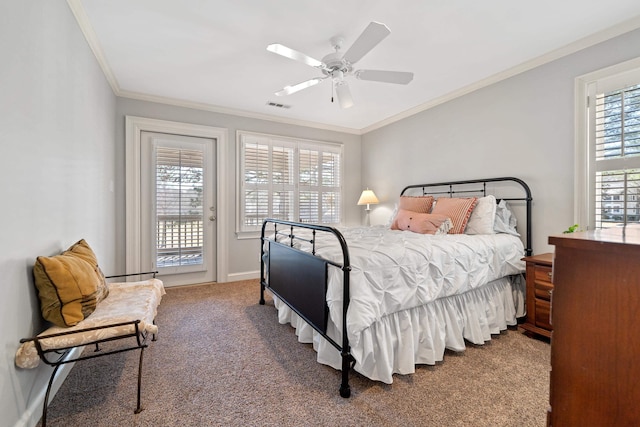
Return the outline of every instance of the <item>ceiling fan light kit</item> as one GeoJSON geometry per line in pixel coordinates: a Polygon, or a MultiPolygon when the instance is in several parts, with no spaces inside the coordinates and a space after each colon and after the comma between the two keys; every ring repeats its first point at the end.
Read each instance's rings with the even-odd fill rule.
{"type": "Polygon", "coordinates": [[[337,37],[333,37],[330,42],[336,51],[327,55],[320,61],[300,52],[280,44],[272,44],[267,46],[267,50],[274,53],[319,69],[323,73],[324,77],[317,77],[294,85],[286,86],[281,90],[275,93],[278,96],[285,96],[316,85],[327,78],[331,78],[341,108],[348,108],[354,105],[346,77],[352,75],[361,80],[376,81],[385,83],[402,84],[407,84],[413,80],[413,73],[407,72],[376,70],[354,70],[353,65],[368,53],[386,37],[391,33],[386,25],[376,22],[371,22],[344,55],[339,54],[344,39],[337,37]]]}

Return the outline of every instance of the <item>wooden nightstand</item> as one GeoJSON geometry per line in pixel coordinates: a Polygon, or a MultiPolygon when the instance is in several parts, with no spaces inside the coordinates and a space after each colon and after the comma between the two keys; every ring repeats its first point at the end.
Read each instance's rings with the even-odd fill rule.
{"type": "Polygon", "coordinates": [[[527,315],[525,323],[519,325],[527,331],[548,337],[551,337],[552,327],[550,317],[550,305],[551,295],[554,286],[552,282],[553,253],[546,253],[544,254],[529,256],[522,259],[526,262],[526,293],[527,315]]]}

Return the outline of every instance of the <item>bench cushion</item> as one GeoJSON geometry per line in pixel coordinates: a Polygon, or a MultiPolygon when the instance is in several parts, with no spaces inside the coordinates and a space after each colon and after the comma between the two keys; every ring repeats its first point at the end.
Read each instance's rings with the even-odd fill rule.
{"type": "MultiPolygon", "coordinates": [[[[96,341],[135,333],[135,326],[130,324],[123,326],[109,326],[118,323],[140,320],[138,332],[156,334],[158,330],[157,326],[153,323],[157,313],[157,308],[165,292],[162,282],[156,278],[144,281],[120,283],[109,283],[109,296],[98,304],[92,314],[77,324],[71,327],[65,327],[53,326],[37,336],[43,350],[60,349],[85,345],[96,341]],[[71,334],[50,338],[45,337],[62,332],[71,334]],[[102,327],[97,330],[83,331],[85,328],[102,327]]],[[[39,363],[40,359],[33,341],[27,341],[21,345],[16,354],[15,361],[17,366],[23,368],[35,368],[39,363]]]]}

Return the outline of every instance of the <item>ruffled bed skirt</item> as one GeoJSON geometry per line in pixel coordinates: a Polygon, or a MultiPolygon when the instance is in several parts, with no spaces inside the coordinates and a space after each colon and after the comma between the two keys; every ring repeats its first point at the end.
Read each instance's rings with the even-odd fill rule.
{"type": "MultiPolygon", "coordinates": [[[[517,318],[525,315],[525,283],[521,274],[496,280],[466,293],[442,298],[421,306],[394,313],[384,317],[364,330],[351,343],[351,352],[356,361],[355,370],[373,380],[391,384],[393,374],[409,374],[415,372],[415,364],[433,364],[443,360],[445,349],[460,351],[465,350],[465,340],[478,345],[490,340],[491,336],[517,323],[517,318]]],[[[339,370],[342,366],[339,352],[285,304],[274,296],[274,303],[278,311],[278,319],[281,324],[290,323],[295,329],[299,342],[312,343],[317,353],[317,361],[339,370]]],[[[340,332],[330,319],[326,333],[337,342],[341,343],[340,332]]]]}

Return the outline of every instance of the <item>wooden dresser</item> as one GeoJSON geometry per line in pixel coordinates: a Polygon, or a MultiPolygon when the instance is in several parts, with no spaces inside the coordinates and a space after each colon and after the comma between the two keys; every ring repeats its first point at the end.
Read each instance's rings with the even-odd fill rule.
{"type": "Polygon", "coordinates": [[[526,262],[526,289],[527,315],[525,323],[519,326],[530,332],[550,337],[552,328],[550,321],[550,299],[553,288],[552,277],[553,253],[546,253],[544,254],[529,256],[522,259],[526,262]]]}
{"type": "Polygon", "coordinates": [[[628,228],[624,236],[621,229],[611,229],[575,233],[549,237],[549,243],[556,246],[553,273],[552,322],[550,400],[548,426],[640,426],[640,330],[638,323],[640,312],[640,231],[628,228]]]}

